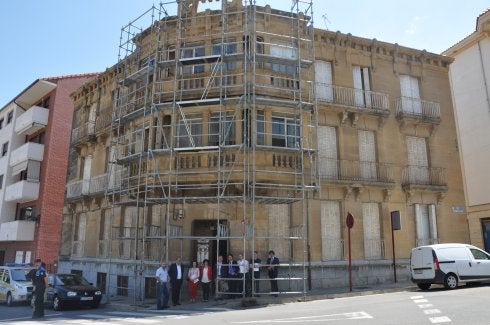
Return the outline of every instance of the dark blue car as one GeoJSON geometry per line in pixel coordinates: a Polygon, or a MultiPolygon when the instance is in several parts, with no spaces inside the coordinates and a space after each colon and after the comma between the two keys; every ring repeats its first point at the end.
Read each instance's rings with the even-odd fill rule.
{"type": "Polygon", "coordinates": [[[54,310],[60,310],[66,306],[71,306],[75,307],[82,306],[88,306],[96,309],[99,305],[101,300],[102,294],[100,290],[94,286],[81,276],[76,274],[52,274],[48,276],[48,286],[46,294],[46,302],[49,302],[52,306],[54,310]]]}

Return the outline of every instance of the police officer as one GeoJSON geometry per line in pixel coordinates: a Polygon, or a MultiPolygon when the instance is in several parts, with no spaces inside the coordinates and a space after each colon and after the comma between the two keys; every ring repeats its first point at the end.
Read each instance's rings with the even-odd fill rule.
{"type": "Polygon", "coordinates": [[[44,317],[44,296],[45,290],[48,284],[48,281],[45,268],[43,266],[40,259],[36,259],[35,264],[36,270],[32,279],[33,284],[34,288],[34,296],[35,300],[33,314],[32,318],[40,318],[44,317]]]}

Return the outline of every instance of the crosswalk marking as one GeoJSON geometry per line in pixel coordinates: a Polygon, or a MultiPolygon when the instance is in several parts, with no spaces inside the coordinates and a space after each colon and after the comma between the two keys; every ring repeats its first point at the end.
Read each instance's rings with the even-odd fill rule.
{"type": "Polygon", "coordinates": [[[418,304],[421,303],[426,303],[429,301],[426,299],[417,299],[412,301],[414,301],[414,302],[418,304]]]}
{"type": "Polygon", "coordinates": [[[413,300],[417,299],[421,299],[425,297],[423,296],[412,296],[411,299],[413,300]]]}
{"type": "Polygon", "coordinates": [[[443,316],[439,317],[432,317],[428,319],[434,324],[438,323],[442,323],[451,322],[451,319],[446,316],[443,316]]]}
{"type": "Polygon", "coordinates": [[[421,307],[422,309],[427,308],[433,307],[433,304],[420,304],[418,305],[420,309],[421,307]]]}
{"type": "Polygon", "coordinates": [[[428,315],[431,314],[438,314],[442,312],[438,309],[426,309],[425,311],[424,309],[424,314],[428,315]]]}

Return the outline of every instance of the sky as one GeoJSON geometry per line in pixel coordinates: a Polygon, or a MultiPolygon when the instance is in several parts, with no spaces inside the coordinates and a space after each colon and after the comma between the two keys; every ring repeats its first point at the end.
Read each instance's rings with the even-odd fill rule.
{"type": "MultiPolygon", "coordinates": [[[[38,78],[71,74],[101,72],[117,62],[121,27],[129,23],[154,5],[158,5],[158,0],[13,0],[0,0],[0,73],[5,77],[0,84],[0,108],[4,107],[18,94],[38,78]]],[[[314,27],[326,29],[391,43],[436,53],[440,53],[475,31],[476,17],[490,7],[489,0],[413,0],[409,1],[389,0],[313,0],[314,27]]],[[[266,1],[256,0],[257,5],[270,4],[272,8],[290,11],[291,0],[272,0],[266,1]]],[[[170,15],[174,5],[168,5],[170,15]]]]}

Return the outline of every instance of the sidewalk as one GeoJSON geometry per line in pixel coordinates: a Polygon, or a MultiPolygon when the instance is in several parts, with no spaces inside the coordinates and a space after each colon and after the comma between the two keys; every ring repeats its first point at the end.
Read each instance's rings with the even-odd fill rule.
{"type": "MultiPolygon", "coordinates": [[[[190,303],[182,298],[182,305],[176,306],[165,310],[165,312],[178,311],[202,311],[207,308],[243,309],[249,307],[261,307],[274,304],[281,304],[294,302],[307,301],[369,295],[405,291],[413,291],[418,289],[412,282],[404,282],[402,283],[396,283],[357,287],[354,287],[351,293],[348,287],[323,289],[315,289],[307,292],[306,297],[297,294],[291,295],[284,294],[277,297],[273,297],[266,293],[260,295],[260,297],[246,298],[237,297],[236,299],[216,299],[212,298],[207,302],[201,302],[199,294],[196,303],[190,303]]],[[[117,310],[132,311],[156,310],[156,299],[147,299],[133,303],[132,298],[120,297],[112,297],[109,303],[103,304],[107,308],[112,308],[117,310]]]]}

